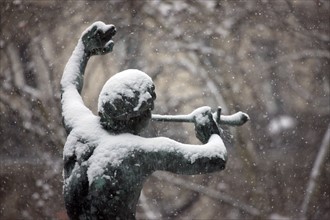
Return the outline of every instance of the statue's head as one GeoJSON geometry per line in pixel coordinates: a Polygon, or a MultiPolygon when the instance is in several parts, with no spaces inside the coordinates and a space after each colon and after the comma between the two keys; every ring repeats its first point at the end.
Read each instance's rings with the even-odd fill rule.
{"type": "Polygon", "coordinates": [[[146,127],[151,117],[151,111],[154,107],[154,100],[156,99],[155,88],[152,80],[148,75],[141,71],[133,69],[131,69],[116,74],[106,82],[99,96],[98,105],[98,113],[101,119],[101,124],[105,129],[115,133],[123,133],[127,132],[137,134],[145,127],[146,127]]]}

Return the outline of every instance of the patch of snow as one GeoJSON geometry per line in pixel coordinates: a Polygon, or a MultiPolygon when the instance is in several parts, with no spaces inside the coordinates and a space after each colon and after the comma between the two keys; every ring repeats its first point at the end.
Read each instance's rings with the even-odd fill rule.
{"type": "Polygon", "coordinates": [[[190,114],[191,115],[195,116],[195,119],[198,124],[204,125],[210,122],[208,117],[204,117],[206,116],[202,114],[208,112],[212,113],[211,112],[211,108],[208,106],[203,106],[205,107],[201,107],[197,109],[190,114]]]}
{"type": "MultiPolygon", "coordinates": [[[[80,155],[86,150],[79,141],[79,137],[84,137],[84,139],[89,141],[85,145],[92,146],[90,145],[97,146],[88,161],[81,164],[76,163],[72,173],[74,174],[76,169],[81,165],[88,167],[87,173],[89,182],[91,185],[95,179],[103,175],[107,166],[119,166],[124,159],[131,153],[135,151],[154,152],[163,151],[171,153],[175,153],[182,154],[184,158],[194,163],[196,159],[205,157],[210,158],[219,157],[226,161],[227,153],[224,143],[219,135],[212,135],[208,143],[203,145],[193,145],[180,143],[165,137],[149,138],[145,138],[131,134],[112,135],[103,129],[99,123],[99,117],[96,116],[92,116],[85,119],[81,119],[80,126],[74,128],[71,132],[64,147],[63,158],[72,156],[73,154],[80,155]]],[[[65,182],[70,181],[71,175],[65,182]]]]}
{"type": "Polygon", "coordinates": [[[82,58],[84,54],[84,46],[82,41],[81,38],[80,38],[77,45],[74,50],[64,69],[64,72],[61,81],[62,90],[68,87],[74,86],[76,85],[75,83],[76,79],[80,76],[80,67],[82,58]]]}
{"type": "MultiPolygon", "coordinates": [[[[196,159],[205,157],[210,158],[221,158],[226,161],[227,154],[225,146],[219,135],[212,135],[208,143],[203,145],[193,145],[180,143],[165,137],[149,138],[145,138],[131,134],[112,135],[102,128],[99,122],[100,118],[90,113],[90,115],[77,116],[74,123],[75,125],[67,139],[67,141],[64,147],[63,156],[65,158],[76,155],[78,160],[88,149],[88,147],[97,146],[88,160],[80,164],[76,163],[71,176],[65,180],[65,184],[69,181],[79,167],[80,166],[88,166],[87,174],[90,185],[98,177],[104,175],[105,170],[108,165],[115,166],[119,166],[121,163],[127,156],[135,151],[154,152],[160,151],[165,152],[182,154],[184,158],[194,163],[196,159]],[[87,141],[82,144],[81,138],[87,141]]],[[[199,111],[204,111],[203,108],[199,108],[199,111]]]]}
{"type": "Polygon", "coordinates": [[[106,82],[101,91],[98,102],[98,111],[103,113],[103,104],[107,102],[112,102],[116,99],[124,97],[128,97],[135,98],[135,93],[133,92],[138,92],[139,96],[139,100],[138,105],[134,107],[133,111],[138,111],[141,106],[143,102],[147,102],[152,96],[147,89],[153,87],[153,82],[151,78],[145,73],[139,70],[135,69],[129,69],[118,73],[113,76],[106,82]]]}
{"type": "Polygon", "coordinates": [[[184,158],[188,160],[192,163],[194,163],[196,159],[205,157],[210,158],[220,157],[225,161],[227,153],[225,146],[221,138],[217,135],[212,135],[208,143],[204,145],[192,145],[180,143],[165,137],[149,138],[145,138],[129,134],[115,135],[117,136],[107,135],[100,138],[98,147],[94,150],[93,155],[89,158],[88,163],[89,164],[87,173],[89,182],[90,184],[98,177],[103,175],[107,165],[111,164],[113,166],[119,166],[124,159],[131,153],[135,151],[154,152],[160,152],[158,151],[182,154],[184,158]]]}
{"type": "Polygon", "coordinates": [[[108,30],[109,30],[110,27],[114,25],[109,24],[111,25],[108,25],[101,21],[97,21],[95,22],[88,28],[83,32],[81,36],[85,35],[88,32],[92,30],[94,26],[97,26],[97,30],[100,30],[104,32],[104,33],[108,30]]]}

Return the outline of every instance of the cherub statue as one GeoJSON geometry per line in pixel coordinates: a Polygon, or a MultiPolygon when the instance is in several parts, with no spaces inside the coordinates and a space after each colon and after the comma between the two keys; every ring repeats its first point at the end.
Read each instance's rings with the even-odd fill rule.
{"type": "Polygon", "coordinates": [[[112,51],[114,43],[111,39],[117,31],[113,25],[107,25],[102,22],[95,22],[83,32],[65,68],[61,82],[62,99],[61,97],[63,121],[68,135],[63,151],[64,165],[64,192],[65,204],[70,219],[135,219],[136,207],[144,181],[156,170],[160,170],[187,175],[207,173],[224,170],[226,162],[227,154],[225,146],[220,136],[219,128],[209,107],[202,107],[195,110],[191,115],[195,125],[196,135],[203,144],[199,145],[184,144],[164,137],[146,138],[139,136],[139,132],[148,125],[156,98],[155,87],[151,78],[142,71],[131,69],[116,74],[106,82],[99,96],[98,105],[98,116],[94,115],[84,104],[80,94],[83,86],[85,68],[90,57],[96,55],[103,55],[112,51]]]}

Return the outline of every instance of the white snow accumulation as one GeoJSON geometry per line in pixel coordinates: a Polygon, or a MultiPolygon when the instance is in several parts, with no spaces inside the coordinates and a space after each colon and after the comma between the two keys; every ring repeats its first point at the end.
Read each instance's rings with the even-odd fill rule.
{"type": "MultiPolygon", "coordinates": [[[[88,178],[90,184],[98,177],[104,175],[105,170],[107,165],[116,166],[120,165],[124,158],[134,151],[151,152],[155,152],[159,151],[166,152],[173,152],[182,154],[184,158],[194,163],[196,159],[205,157],[212,158],[221,158],[226,161],[227,151],[221,138],[217,135],[212,135],[208,143],[201,145],[193,145],[180,143],[165,137],[149,138],[145,138],[130,134],[110,135],[100,124],[100,118],[96,116],[85,106],[76,86],[77,79],[81,78],[79,70],[84,55],[84,47],[80,39],[77,45],[65,68],[61,82],[62,90],[62,109],[65,123],[72,128],[65,145],[63,153],[65,158],[75,155],[78,162],[81,158],[89,149],[89,147],[95,147],[94,151],[87,161],[80,164],[76,162],[73,174],[80,165],[86,165],[88,178]]],[[[112,77],[105,85],[103,89],[105,91],[99,99],[99,109],[103,102],[116,98],[118,94],[123,94],[133,97],[132,89],[140,93],[139,105],[135,107],[137,111],[141,103],[150,98],[150,94],[146,90],[152,83],[151,77],[138,70],[126,70],[112,77]],[[107,94],[109,87],[112,92],[107,94]]],[[[96,23],[105,28],[104,23],[96,23]]]]}
{"type": "Polygon", "coordinates": [[[101,21],[97,21],[92,24],[94,25],[92,25],[83,32],[81,36],[85,35],[88,32],[95,26],[97,26],[97,30],[100,30],[104,32],[104,33],[112,27],[110,26],[114,26],[110,24],[108,25],[101,21]]]}
{"type": "Polygon", "coordinates": [[[119,166],[123,160],[131,153],[135,151],[150,152],[155,152],[159,151],[173,153],[173,152],[181,154],[192,163],[194,163],[196,159],[205,157],[212,158],[216,157],[226,160],[227,154],[225,146],[219,135],[212,135],[208,143],[203,145],[193,145],[180,143],[165,137],[147,138],[142,137],[127,133],[118,135],[111,135],[99,125],[99,117],[97,116],[91,115],[85,119],[81,118],[78,126],[71,131],[64,148],[64,157],[68,157],[75,154],[79,161],[86,150],[88,150],[86,142],[83,144],[79,142],[79,138],[83,137],[90,146],[97,146],[94,151],[91,157],[84,163],[88,168],[87,172],[89,183],[90,184],[98,177],[104,175],[107,165],[115,166],[119,166]]]}
{"type": "Polygon", "coordinates": [[[195,110],[191,113],[190,112],[190,117],[195,117],[196,122],[202,125],[204,125],[210,122],[208,117],[206,115],[207,112],[210,112],[211,114],[211,107],[207,106],[203,106],[205,107],[201,107],[195,110]]]}
{"type": "Polygon", "coordinates": [[[139,70],[135,69],[129,69],[116,74],[107,81],[103,87],[99,97],[98,104],[98,111],[103,112],[102,107],[104,103],[109,102],[113,102],[114,100],[123,96],[130,97],[134,98],[135,96],[134,91],[139,93],[139,100],[138,104],[134,109],[134,111],[138,111],[144,101],[145,102],[153,97],[151,95],[146,89],[149,88],[153,85],[152,79],[145,73],[139,70]]]}

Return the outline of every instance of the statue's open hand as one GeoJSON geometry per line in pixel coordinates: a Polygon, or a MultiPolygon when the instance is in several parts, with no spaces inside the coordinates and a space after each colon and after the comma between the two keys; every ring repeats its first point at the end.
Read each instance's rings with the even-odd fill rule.
{"type": "Polygon", "coordinates": [[[220,135],[220,132],[216,123],[213,118],[212,111],[211,113],[211,108],[207,106],[203,107],[201,107],[192,112],[194,119],[195,126],[196,136],[202,143],[207,143],[212,134],[216,134],[220,135]]]}
{"type": "Polygon", "coordinates": [[[116,29],[114,25],[107,25],[104,23],[100,21],[93,23],[90,27],[85,30],[82,35],[82,41],[85,47],[85,51],[88,55],[92,56],[93,55],[102,55],[111,52],[113,48],[114,42],[113,44],[112,38],[116,33],[116,29]]]}

